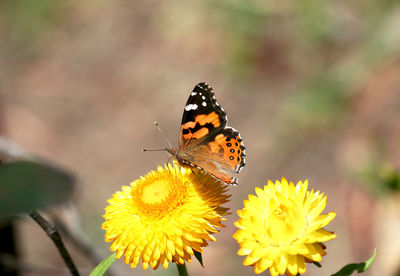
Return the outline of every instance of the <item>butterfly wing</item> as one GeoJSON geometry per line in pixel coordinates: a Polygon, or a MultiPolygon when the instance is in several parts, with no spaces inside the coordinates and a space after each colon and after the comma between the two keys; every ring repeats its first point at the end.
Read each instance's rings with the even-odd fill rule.
{"type": "Polygon", "coordinates": [[[179,143],[180,149],[184,149],[192,147],[200,142],[203,142],[205,137],[211,133],[216,133],[226,127],[227,121],[227,116],[224,110],[217,102],[212,88],[207,83],[199,83],[194,88],[189,97],[185,106],[181,124],[180,136],[179,143]]]}
{"type": "Polygon", "coordinates": [[[229,184],[236,184],[238,180],[231,175],[237,173],[239,173],[245,164],[245,148],[239,132],[227,126],[227,116],[224,110],[217,102],[212,88],[205,83],[200,83],[193,88],[185,107],[181,124],[179,144],[180,148],[176,155],[179,162],[200,168],[219,179],[229,184]]]}
{"type": "MultiPolygon", "coordinates": [[[[187,156],[187,160],[191,160],[190,165],[199,167],[215,177],[223,181],[228,184],[237,184],[237,179],[233,177],[234,173],[239,173],[245,164],[245,148],[238,132],[232,128],[228,127],[224,129],[206,139],[207,143],[201,143],[195,147],[189,156],[187,156]]],[[[188,151],[184,152],[187,154],[188,151]]]]}

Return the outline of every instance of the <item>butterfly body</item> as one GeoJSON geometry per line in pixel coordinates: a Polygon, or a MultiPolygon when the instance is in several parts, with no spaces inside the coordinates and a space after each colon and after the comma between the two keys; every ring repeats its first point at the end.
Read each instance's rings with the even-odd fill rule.
{"type": "Polygon", "coordinates": [[[166,151],[178,161],[183,166],[196,167],[204,171],[218,179],[228,184],[237,184],[237,178],[233,177],[234,173],[239,173],[245,164],[245,147],[238,131],[227,125],[227,116],[224,110],[217,102],[212,88],[206,83],[199,83],[194,88],[189,97],[185,106],[181,124],[179,139],[179,149],[166,149],[166,151]]]}

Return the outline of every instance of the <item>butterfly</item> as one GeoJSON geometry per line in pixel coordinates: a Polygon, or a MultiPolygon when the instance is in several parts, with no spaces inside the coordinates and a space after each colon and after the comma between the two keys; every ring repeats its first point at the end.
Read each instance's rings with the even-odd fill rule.
{"type": "Polygon", "coordinates": [[[238,181],[233,175],[240,172],[245,165],[245,147],[238,131],[227,125],[227,115],[223,108],[217,102],[212,88],[207,83],[203,82],[196,85],[190,95],[185,106],[181,123],[179,139],[179,149],[165,149],[169,154],[177,160],[180,165],[199,168],[219,180],[232,185],[237,185],[238,181]]]}

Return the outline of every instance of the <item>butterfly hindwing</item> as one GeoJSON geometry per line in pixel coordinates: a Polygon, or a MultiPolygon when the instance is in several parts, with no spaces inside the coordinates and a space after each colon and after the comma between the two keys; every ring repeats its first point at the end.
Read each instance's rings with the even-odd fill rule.
{"type": "Polygon", "coordinates": [[[239,132],[234,129],[230,127],[226,127],[226,128],[218,132],[207,144],[207,145],[212,153],[219,154],[223,155],[224,162],[228,168],[236,173],[239,173],[245,164],[245,148],[239,132]]]}

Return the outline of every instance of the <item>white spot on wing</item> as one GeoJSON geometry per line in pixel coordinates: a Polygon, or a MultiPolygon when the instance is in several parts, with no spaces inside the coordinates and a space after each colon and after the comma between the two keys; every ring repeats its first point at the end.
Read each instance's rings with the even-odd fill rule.
{"type": "Polygon", "coordinates": [[[191,94],[191,96],[193,96],[197,95],[197,92],[194,92],[194,90],[191,94]]]}
{"type": "Polygon", "coordinates": [[[205,100],[205,96],[202,96],[202,99],[205,100]]]}
{"type": "Polygon", "coordinates": [[[195,110],[199,107],[198,106],[197,104],[190,104],[186,106],[185,109],[186,111],[195,110]]]}
{"type": "Polygon", "coordinates": [[[202,102],[202,106],[205,107],[207,106],[206,102],[202,102]]]}

